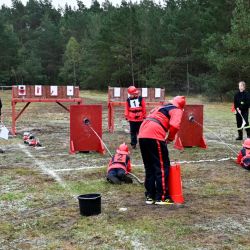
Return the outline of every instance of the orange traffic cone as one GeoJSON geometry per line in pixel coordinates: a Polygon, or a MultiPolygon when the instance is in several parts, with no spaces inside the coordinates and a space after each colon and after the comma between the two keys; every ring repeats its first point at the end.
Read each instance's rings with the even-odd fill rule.
{"type": "Polygon", "coordinates": [[[182,192],[182,185],[181,176],[180,165],[179,163],[175,163],[175,165],[171,165],[170,167],[169,176],[168,180],[169,194],[172,200],[176,203],[180,203],[180,204],[184,203],[184,198],[182,192]]]}

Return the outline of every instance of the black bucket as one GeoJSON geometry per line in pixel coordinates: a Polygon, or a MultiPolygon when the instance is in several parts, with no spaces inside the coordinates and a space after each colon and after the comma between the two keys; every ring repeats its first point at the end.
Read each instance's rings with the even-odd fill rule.
{"type": "Polygon", "coordinates": [[[80,212],[81,215],[86,216],[97,215],[101,213],[101,194],[83,194],[85,195],[80,195],[78,196],[80,212]]]}

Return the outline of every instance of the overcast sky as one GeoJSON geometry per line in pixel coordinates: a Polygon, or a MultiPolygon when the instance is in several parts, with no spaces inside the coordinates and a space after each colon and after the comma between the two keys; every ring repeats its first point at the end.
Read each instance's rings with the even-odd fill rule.
{"type": "MultiPolygon", "coordinates": [[[[60,5],[60,7],[64,7],[66,3],[69,5],[73,6],[71,7],[76,7],[77,5],[77,0],[52,0],[52,3],[54,7],[58,8],[60,5]]],[[[2,6],[4,4],[8,6],[9,7],[11,7],[11,0],[0,0],[0,6],[2,6]]],[[[92,0],[82,0],[83,3],[88,7],[90,7],[92,0]]],[[[118,4],[119,6],[121,2],[121,0],[110,0],[110,1],[114,6],[118,4]]],[[[22,4],[26,4],[28,0],[20,0],[24,3],[22,4]]],[[[103,0],[99,0],[98,1],[100,4],[105,1],[103,0]]],[[[135,1],[137,0],[132,0],[132,2],[137,2],[135,1]]],[[[138,3],[139,1],[139,0],[137,1],[138,3]]]]}

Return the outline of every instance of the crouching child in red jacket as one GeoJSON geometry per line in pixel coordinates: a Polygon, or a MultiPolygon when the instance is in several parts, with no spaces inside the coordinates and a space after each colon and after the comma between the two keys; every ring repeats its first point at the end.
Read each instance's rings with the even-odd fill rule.
{"type": "Polygon", "coordinates": [[[250,138],[249,138],[245,140],[243,144],[243,147],[238,154],[236,162],[241,166],[246,169],[249,170],[250,170],[250,138]]]}
{"type": "Polygon", "coordinates": [[[115,184],[120,184],[123,182],[128,183],[132,183],[133,181],[132,180],[127,174],[131,172],[132,169],[131,164],[128,147],[125,143],[122,143],[116,151],[116,153],[111,159],[108,166],[107,173],[107,179],[110,183],[115,184]]]}

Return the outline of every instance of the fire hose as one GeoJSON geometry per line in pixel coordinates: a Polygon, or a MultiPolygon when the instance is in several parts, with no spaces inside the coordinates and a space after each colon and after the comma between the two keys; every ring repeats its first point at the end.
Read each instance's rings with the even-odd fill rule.
{"type": "MultiPolygon", "coordinates": [[[[88,118],[84,118],[83,120],[83,124],[89,127],[91,130],[97,137],[100,141],[107,151],[109,153],[110,157],[114,157],[113,156],[107,146],[98,134],[93,128],[91,125],[91,123],[89,119],[88,118]]],[[[129,172],[126,174],[129,175],[135,179],[139,184],[144,184],[144,181],[140,180],[136,175],[129,172]]]]}

